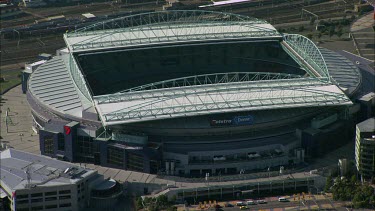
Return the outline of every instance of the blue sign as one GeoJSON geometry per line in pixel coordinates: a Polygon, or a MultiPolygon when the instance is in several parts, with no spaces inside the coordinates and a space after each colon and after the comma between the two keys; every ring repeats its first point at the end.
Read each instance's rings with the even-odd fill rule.
{"type": "Polygon", "coordinates": [[[237,116],[232,119],[227,119],[215,120],[211,120],[210,125],[213,126],[220,126],[237,125],[249,125],[253,124],[254,120],[252,116],[250,115],[246,116],[237,116]]]}
{"type": "Polygon", "coordinates": [[[254,120],[252,116],[250,115],[246,116],[237,116],[233,118],[232,124],[237,125],[249,125],[253,124],[254,120]]]}

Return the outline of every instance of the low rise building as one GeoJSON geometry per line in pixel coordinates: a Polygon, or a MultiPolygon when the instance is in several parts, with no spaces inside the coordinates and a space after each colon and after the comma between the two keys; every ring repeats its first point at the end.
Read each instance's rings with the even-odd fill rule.
{"type": "Polygon", "coordinates": [[[73,211],[80,210],[86,207],[92,207],[92,195],[96,193],[99,187],[108,194],[101,196],[100,200],[110,199],[112,202],[122,194],[122,189],[119,184],[111,180],[104,180],[103,175],[98,174],[97,171],[84,168],[65,162],[38,155],[28,153],[12,149],[8,149],[0,153],[1,163],[0,167],[1,173],[0,183],[1,199],[4,209],[9,209],[13,211],[46,210],[52,210],[56,211],[63,210],[71,210],[73,211]]]}
{"type": "Polygon", "coordinates": [[[356,167],[358,171],[361,175],[362,180],[374,178],[375,174],[375,118],[370,118],[358,124],[357,123],[356,132],[355,157],[356,163],[356,167]]]}

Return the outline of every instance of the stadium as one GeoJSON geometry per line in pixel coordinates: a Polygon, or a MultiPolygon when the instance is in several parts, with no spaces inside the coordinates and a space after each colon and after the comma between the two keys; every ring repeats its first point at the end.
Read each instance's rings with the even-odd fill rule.
{"type": "Polygon", "coordinates": [[[207,174],[235,174],[240,172],[301,163],[305,156],[317,156],[341,144],[354,109],[351,97],[355,95],[361,83],[361,76],[358,69],[349,60],[335,52],[318,47],[309,39],[301,35],[280,33],[265,21],[245,16],[220,12],[198,10],[184,11],[162,11],[131,15],[97,23],[64,34],[66,48],[58,51],[56,56],[39,67],[29,78],[27,97],[33,116],[33,129],[39,133],[41,154],[72,162],[87,162],[105,166],[144,172],[177,175],[201,176],[207,174]],[[336,140],[326,140],[335,136],[336,140]]]}

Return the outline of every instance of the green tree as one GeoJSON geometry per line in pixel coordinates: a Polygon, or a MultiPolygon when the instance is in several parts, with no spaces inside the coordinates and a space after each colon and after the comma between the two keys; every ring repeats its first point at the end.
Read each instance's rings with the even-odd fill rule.
{"type": "Polygon", "coordinates": [[[176,204],[177,197],[178,196],[174,195],[171,197],[170,203],[174,204],[175,202],[176,204]]]}
{"type": "Polygon", "coordinates": [[[340,38],[343,34],[342,28],[340,28],[336,33],[336,35],[340,38]]]}
{"type": "Polygon", "coordinates": [[[305,30],[304,26],[300,26],[298,29],[299,32],[301,32],[305,30]]]}
{"type": "Polygon", "coordinates": [[[142,199],[143,198],[139,197],[136,199],[136,209],[138,210],[143,208],[142,199]]]}
{"type": "Polygon", "coordinates": [[[309,33],[308,35],[307,33],[307,38],[309,38],[311,40],[313,38],[313,34],[309,33]]]}
{"type": "Polygon", "coordinates": [[[168,208],[167,207],[167,211],[177,211],[177,207],[173,206],[172,206],[168,208]]]}
{"type": "Polygon", "coordinates": [[[330,38],[335,34],[335,28],[331,26],[329,30],[329,33],[328,34],[330,38]]]}
{"type": "Polygon", "coordinates": [[[310,25],[314,25],[315,21],[316,21],[316,17],[314,16],[315,17],[311,17],[310,20],[310,25]]]}
{"type": "Polygon", "coordinates": [[[168,197],[165,195],[161,195],[157,197],[157,203],[160,207],[165,208],[169,206],[168,197]]]}
{"type": "Polygon", "coordinates": [[[326,180],[326,182],[324,190],[325,192],[329,192],[330,188],[331,186],[332,188],[333,182],[332,177],[330,176],[328,176],[326,180]]]}
{"type": "Polygon", "coordinates": [[[350,180],[353,185],[354,183],[354,186],[357,182],[357,178],[356,175],[352,175],[351,180],[350,180]]]}
{"type": "Polygon", "coordinates": [[[322,33],[318,32],[320,33],[317,34],[319,41],[322,36],[322,33]]]}

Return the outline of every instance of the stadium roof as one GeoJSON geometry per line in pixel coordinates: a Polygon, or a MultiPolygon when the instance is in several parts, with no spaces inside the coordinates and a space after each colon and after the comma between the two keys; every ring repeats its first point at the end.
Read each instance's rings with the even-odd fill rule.
{"type": "Polygon", "coordinates": [[[46,106],[47,106],[60,113],[67,114],[80,117],[82,116],[82,99],[85,99],[79,97],[79,92],[77,92],[74,83],[71,78],[67,67],[64,62],[63,57],[55,57],[49,61],[39,67],[35,73],[31,75],[29,80],[28,87],[30,91],[33,95],[35,97],[46,106]]]}
{"type": "Polygon", "coordinates": [[[178,10],[176,11],[162,11],[132,15],[101,22],[64,34],[65,41],[68,47],[71,52],[89,51],[101,49],[118,48],[122,48],[138,46],[144,46],[168,44],[173,44],[191,42],[232,40],[282,38],[282,37],[272,25],[263,20],[235,14],[211,11],[199,10],[178,10]]]}
{"type": "Polygon", "coordinates": [[[189,116],[203,115],[215,113],[269,109],[305,107],[331,106],[346,105],[353,104],[348,97],[335,85],[320,81],[314,78],[299,78],[280,74],[262,73],[249,73],[250,77],[246,80],[240,80],[245,77],[224,77],[227,81],[218,80],[217,82],[211,82],[204,84],[191,84],[187,86],[176,85],[181,83],[168,82],[173,86],[163,88],[149,89],[154,85],[144,86],[143,89],[135,91],[127,90],[126,92],[104,96],[94,96],[94,101],[102,121],[103,125],[107,125],[127,123],[169,118],[189,116]]]}
{"type": "Polygon", "coordinates": [[[63,35],[69,49],[68,54],[55,58],[39,67],[29,80],[30,91],[34,97],[53,110],[81,118],[83,110],[90,106],[95,106],[103,125],[109,125],[187,116],[203,115],[214,113],[268,109],[348,105],[352,103],[340,87],[356,90],[360,81],[360,75],[357,68],[349,65],[341,66],[348,61],[340,56],[329,51],[321,51],[312,41],[301,35],[281,35],[267,22],[246,16],[210,11],[161,11],[144,14],[132,15],[97,23],[63,35]],[[93,95],[80,68],[75,60],[73,53],[86,51],[90,54],[105,49],[147,46],[185,42],[202,42],[206,43],[242,39],[257,39],[264,40],[268,38],[280,40],[283,48],[306,72],[309,77],[302,78],[296,75],[271,73],[264,72],[260,73],[251,72],[247,73],[217,73],[205,75],[192,76],[153,83],[111,94],[98,96],[93,95]]]}

